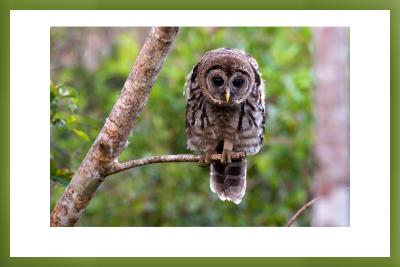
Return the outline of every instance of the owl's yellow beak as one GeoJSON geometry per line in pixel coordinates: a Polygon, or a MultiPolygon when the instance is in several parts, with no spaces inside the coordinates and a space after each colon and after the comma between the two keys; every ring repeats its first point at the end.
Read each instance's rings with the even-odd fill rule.
{"type": "Polygon", "coordinates": [[[226,102],[229,103],[230,97],[230,93],[229,88],[227,91],[226,89],[225,96],[226,102]]]}

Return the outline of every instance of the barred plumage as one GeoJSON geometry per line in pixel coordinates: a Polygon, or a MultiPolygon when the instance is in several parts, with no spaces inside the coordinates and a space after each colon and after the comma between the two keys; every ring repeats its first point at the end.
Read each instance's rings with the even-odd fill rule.
{"type": "Polygon", "coordinates": [[[230,161],[230,151],[245,152],[249,155],[257,153],[260,149],[263,141],[265,118],[264,93],[264,85],[255,60],[249,55],[238,49],[221,48],[207,52],[195,66],[187,78],[186,89],[187,100],[186,121],[187,142],[188,148],[203,153],[200,164],[209,165],[209,155],[215,153],[223,153],[222,162],[212,162],[210,169],[210,186],[212,191],[217,193],[221,200],[228,200],[238,204],[244,195],[246,187],[246,159],[230,161]]]}

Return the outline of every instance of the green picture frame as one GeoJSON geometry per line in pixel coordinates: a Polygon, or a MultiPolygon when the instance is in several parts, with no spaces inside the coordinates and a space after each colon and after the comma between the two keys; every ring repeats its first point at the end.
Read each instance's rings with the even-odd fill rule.
{"type": "MultiPolygon", "coordinates": [[[[400,202],[399,192],[400,186],[400,165],[398,164],[400,147],[397,136],[400,136],[400,129],[398,116],[400,112],[398,103],[400,99],[399,94],[400,79],[398,74],[400,61],[400,54],[398,50],[400,46],[400,1],[390,0],[375,0],[366,2],[362,0],[339,0],[335,1],[313,0],[304,1],[294,0],[273,0],[264,2],[253,0],[242,2],[230,0],[216,2],[211,0],[183,3],[178,0],[163,1],[159,0],[135,2],[120,0],[109,1],[77,0],[72,0],[65,2],[46,0],[37,1],[8,0],[0,2],[0,14],[1,38],[0,57],[2,61],[0,75],[0,102],[1,136],[0,140],[1,156],[0,166],[1,180],[0,188],[1,214],[0,226],[1,234],[0,266],[92,266],[100,267],[105,266],[157,266],[161,265],[180,266],[201,266],[213,264],[235,266],[337,266],[400,266],[400,256],[398,252],[400,245],[400,210],[396,204],[400,202]],[[303,9],[319,10],[326,9],[341,10],[350,9],[354,10],[377,9],[382,9],[391,11],[391,113],[391,239],[391,258],[317,258],[306,257],[286,258],[145,258],[46,258],[42,257],[22,258],[10,258],[10,251],[10,110],[10,10],[52,10],[55,9],[60,10],[83,9],[117,10],[122,9],[182,9],[274,9],[278,10],[303,9]]],[[[373,216],[373,211],[365,216],[373,216]]]]}

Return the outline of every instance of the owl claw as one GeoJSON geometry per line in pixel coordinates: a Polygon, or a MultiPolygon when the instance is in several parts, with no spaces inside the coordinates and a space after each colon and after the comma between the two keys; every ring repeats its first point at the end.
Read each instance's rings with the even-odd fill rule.
{"type": "Polygon", "coordinates": [[[199,161],[199,166],[204,167],[210,165],[211,161],[211,156],[212,156],[214,152],[212,151],[207,151],[202,154],[201,155],[199,161]]]}
{"type": "Polygon", "coordinates": [[[228,150],[224,149],[222,154],[221,157],[221,163],[226,164],[232,163],[231,162],[231,150],[228,150]]]}

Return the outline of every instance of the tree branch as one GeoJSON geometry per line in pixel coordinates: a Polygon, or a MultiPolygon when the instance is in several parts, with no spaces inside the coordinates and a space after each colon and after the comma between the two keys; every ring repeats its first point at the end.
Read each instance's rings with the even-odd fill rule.
{"type": "Polygon", "coordinates": [[[66,189],[53,210],[50,217],[50,226],[74,226],[79,219],[83,211],[90,201],[99,186],[107,176],[110,168],[125,148],[131,131],[137,119],[144,107],[153,84],[177,35],[179,27],[154,27],[149,34],[124,85],[121,93],[103,127],[66,189]]]}
{"type": "MultiPolygon", "coordinates": [[[[110,168],[108,174],[109,175],[133,168],[150,164],[158,163],[179,162],[198,162],[200,158],[200,155],[184,154],[180,154],[176,155],[153,156],[145,158],[132,160],[122,163],[114,163],[110,168]]],[[[245,157],[245,153],[241,152],[234,152],[230,155],[232,159],[241,159],[245,157]]],[[[214,154],[210,157],[212,161],[221,161],[221,154],[214,154]]]]}
{"type": "Polygon", "coordinates": [[[289,227],[291,226],[302,213],[311,206],[318,200],[318,197],[315,197],[315,198],[308,202],[299,209],[291,218],[288,222],[286,226],[289,227]]]}

